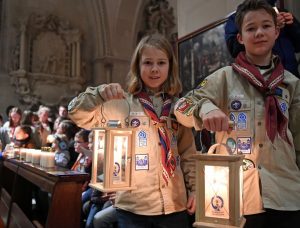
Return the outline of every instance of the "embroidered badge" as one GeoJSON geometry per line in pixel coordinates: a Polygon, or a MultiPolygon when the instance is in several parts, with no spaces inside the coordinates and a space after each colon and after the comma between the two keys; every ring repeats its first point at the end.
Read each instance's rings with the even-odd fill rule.
{"type": "Polygon", "coordinates": [[[236,121],[236,118],[234,114],[234,113],[231,112],[229,115],[229,119],[234,123],[232,129],[233,130],[237,129],[236,128],[236,123],[235,125],[236,121]]]}
{"type": "Polygon", "coordinates": [[[243,159],[243,164],[242,168],[243,166],[243,171],[247,171],[247,170],[255,168],[255,165],[253,161],[249,159],[243,159]]]}
{"type": "Polygon", "coordinates": [[[231,108],[234,110],[239,110],[240,109],[242,105],[241,101],[237,100],[235,100],[231,102],[231,108]]]}
{"type": "Polygon", "coordinates": [[[281,97],[282,97],[283,93],[282,89],[278,87],[276,87],[275,90],[275,95],[281,97]]]}
{"type": "Polygon", "coordinates": [[[178,104],[176,110],[188,116],[192,114],[193,108],[193,101],[191,99],[187,98],[181,98],[180,100],[179,98],[178,104]]]}
{"type": "Polygon", "coordinates": [[[141,126],[140,125],[140,120],[136,118],[135,118],[131,120],[130,125],[134,128],[141,126]]]}
{"type": "Polygon", "coordinates": [[[207,83],[208,81],[209,80],[205,79],[195,88],[198,89],[203,88],[207,83]]]}
{"type": "Polygon", "coordinates": [[[280,108],[282,112],[283,114],[284,112],[284,115],[287,110],[287,104],[285,102],[281,102],[283,103],[280,103],[280,108]]]}
{"type": "Polygon", "coordinates": [[[147,145],[147,133],[143,130],[142,130],[138,132],[138,146],[141,147],[146,147],[147,145]]]}
{"type": "Polygon", "coordinates": [[[242,112],[238,114],[237,119],[237,129],[239,130],[243,130],[247,129],[247,115],[243,112],[242,112]]]}
{"type": "Polygon", "coordinates": [[[147,154],[136,154],[135,157],[135,170],[149,170],[149,155],[147,154]]]}
{"type": "Polygon", "coordinates": [[[234,153],[236,149],[236,141],[232,138],[228,138],[226,142],[226,145],[231,149],[232,153],[234,153]]]}
{"type": "Polygon", "coordinates": [[[237,151],[238,153],[249,154],[251,153],[251,137],[240,137],[238,138],[237,139],[237,151]]]}

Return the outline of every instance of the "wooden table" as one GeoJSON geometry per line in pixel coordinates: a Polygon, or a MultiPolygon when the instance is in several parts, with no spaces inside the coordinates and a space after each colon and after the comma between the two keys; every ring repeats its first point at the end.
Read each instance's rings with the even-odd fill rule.
{"type": "Polygon", "coordinates": [[[10,220],[13,216],[11,207],[14,203],[18,205],[30,221],[32,218],[32,193],[34,189],[38,188],[43,191],[51,194],[50,203],[46,220],[47,221],[39,221],[45,227],[64,227],[62,228],[69,227],[80,227],[81,202],[82,184],[89,179],[89,175],[87,174],[56,167],[46,169],[39,166],[14,159],[5,159],[0,161],[1,177],[0,181],[2,188],[11,196],[7,225],[11,222],[10,220]]]}

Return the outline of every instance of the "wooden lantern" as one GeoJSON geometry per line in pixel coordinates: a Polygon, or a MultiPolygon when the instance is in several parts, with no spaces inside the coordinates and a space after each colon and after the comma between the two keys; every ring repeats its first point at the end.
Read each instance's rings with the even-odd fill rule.
{"type": "Polygon", "coordinates": [[[133,128],[121,128],[118,126],[112,127],[96,128],[92,129],[93,133],[93,149],[92,172],[90,186],[103,192],[110,192],[135,189],[132,178],[132,174],[134,166],[135,146],[135,132],[133,128]]]}
{"type": "Polygon", "coordinates": [[[242,164],[244,155],[230,155],[231,151],[226,144],[215,144],[209,148],[208,154],[200,154],[194,155],[196,162],[196,200],[197,204],[196,209],[196,213],[194,227],[243,227],[245,223],[245,219],[243,216],[243,202],[242,198],[243,186],[243,175],[242,164]],[[213,154],[213,152],[217,146],[225,146],[227,150],[228,154],[213,154]]]}

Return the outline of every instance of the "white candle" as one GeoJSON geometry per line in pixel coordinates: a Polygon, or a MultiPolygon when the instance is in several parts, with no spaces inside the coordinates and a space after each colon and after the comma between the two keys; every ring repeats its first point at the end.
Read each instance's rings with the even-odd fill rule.
{"type": "Polygon", "coordinates": [[[26,154],[25,161],[28,162],[32,162],[32,149],[27,149],[26,154]]]}
{"type": "Polygon", "coordinates": [[[25,161],[26,159],[26,154],[28,149],[26,148],[20,148],[20,160],[25,161]]]}
{"type": "Polygon", "coordinates": [[[55,153],[49,152],[41,152],[40,166],[41,166],[45,168],[51,168],[55,166],[55,161],[54,157],[55,153]]]}
{"type": "Polygon", "coordinates": [[[32,152],[32,163],[35,164],[40,164],[41,151],[39,150],[35,150],[33,151],[32,152]]]}

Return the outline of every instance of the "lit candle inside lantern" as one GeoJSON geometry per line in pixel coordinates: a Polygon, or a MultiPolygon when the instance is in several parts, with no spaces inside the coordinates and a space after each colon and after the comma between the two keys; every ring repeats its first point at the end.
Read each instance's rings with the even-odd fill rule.
{"type": "Polygon", "coordinates": [[[55,153],[49,152],[41,152],[40,166],[46,168],[51,168],[55,166],[55,158],[54,160],[55,153]]]}

